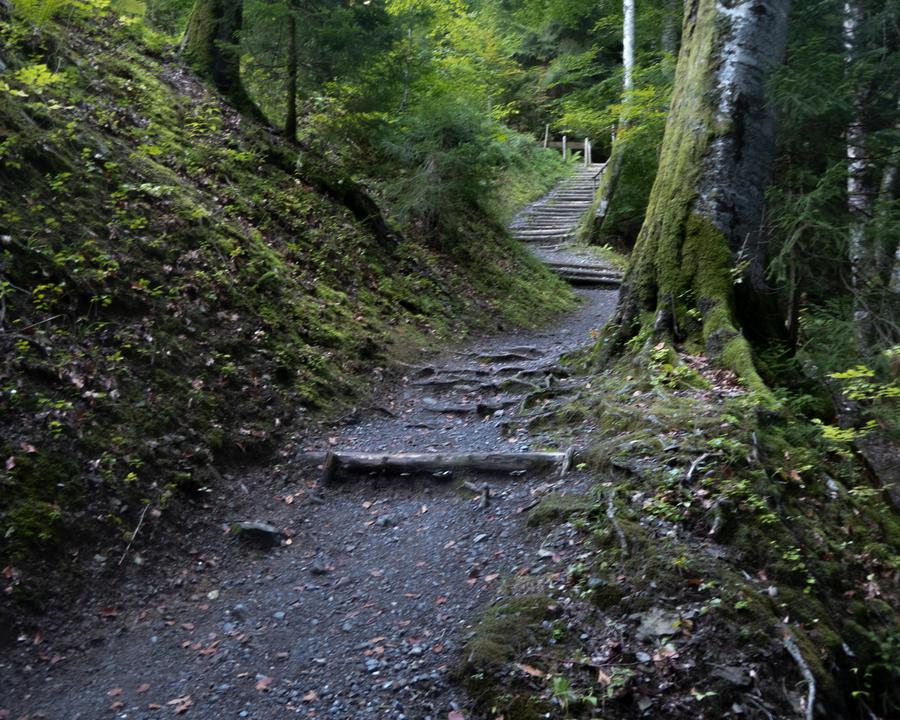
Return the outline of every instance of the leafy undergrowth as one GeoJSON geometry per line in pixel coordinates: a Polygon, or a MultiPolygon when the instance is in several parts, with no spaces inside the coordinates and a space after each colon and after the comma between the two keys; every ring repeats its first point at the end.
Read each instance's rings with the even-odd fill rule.
{"type": "Polygon", "coordinates": [[[60,568],[70,567],[69,584],[98,551],[120,554],[140,518],[157,524],[176,517],[184,499],[223,484],[218,469],[260,460],[309,413],[337,410],[370,384],[366,371],[412,353],[418,346],[453,341],[469,330],[510,322],[537,323],[573,303],[573,294],[519,247],[475,217],[459,232],[470,241],[438,251],[439,243],[398,238],[394,246],[368,232],[349,212],[291,173],[293,150],[261,127],[238,116],[181,66],[169,46],[139,27],[110,17],[81,18],[77,11],[39,30],[1,15],[0,32],[6,68],[0,81],[0,347],[4,359],[0,371],[0,530],[5,612],[46,604],[60,583],[60,568]]]}
{"type": "Polygon", "coordinates": [[[551,559],[550,567],[515,577],[507,583],[507,599],[495,606],[469,645],[460,676],[486,709],[511,720],[542,717],[803,718],[812,694],[816,717],[895,718],[900,710],[900,633],[898,585],[900,524],[886,502],[886,494],[848,449],[829,441],[813,423],[760,412],[756,402],[730,372],[711,368],[703,358],[658,352],[641,371],[626,363],[590,379],[595,392],[577,411],[594,417],[600,430],[584,461],[602,477],[589,497],[535,517],[549,528],[540,554],[551,559]],[[544,612],[499,648],[494,630],[507,609],[516,614],[518,597],[544,596],[544,612]]]}

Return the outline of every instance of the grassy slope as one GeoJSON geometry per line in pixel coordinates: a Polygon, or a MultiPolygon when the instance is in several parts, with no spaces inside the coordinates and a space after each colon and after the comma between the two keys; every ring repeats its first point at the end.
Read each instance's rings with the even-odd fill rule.
{"type": "Polygon", "coordinates": [[[66,25],[47,25],[39,32],[1,16],[0,40],[8,68],[0,78],[0,290],[3,300],[0,330],[0,458],[0,565],[6,601],[41,603],[40,580],[76,547],[88,558],[99,548],[122,549],[142,507],[175,508],[187,493],[222,481],[214,466],[258,459],[276,447],[282,434],[308,412],[335,409],[365,387],[365,371],[422,345],[452,340],[470,329],[505,322],[541,322],[573,301],[570,291],[497,231],[485,230],[475,245],[442,253],[412,240],[392,249],[379,244],[347,212],[284,170],[287,148],[261,128],[241,119],[179,65],[166,45],[114,19],[66,19],[66,25]]]}

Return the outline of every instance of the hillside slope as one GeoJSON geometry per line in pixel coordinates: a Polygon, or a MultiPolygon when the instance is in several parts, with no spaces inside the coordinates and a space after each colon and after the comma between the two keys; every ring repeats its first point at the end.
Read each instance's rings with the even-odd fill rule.
{"type": "Polygon", "coordinates": [[[38,30],[3,16],[0,7],[0,214],[0,425],[3,468],[0,472],[0,558],[6,608],[44,605],[49,598],[43,587],[69,559],[73,578],[98,551],[121,553],[145,507],[163,524],[185,496],[223,484],[218,468],[265,458],[308,413],[337,410],[371,382],[366,373],[427,343],[447,342],[469,329],[509,322],[540,322],[573,302],[570,291],[498,230],[485,229],[478,246],[444,249],[395,235],[377,237],[346,208],[304,182],[303,177],[329,178],[327,168],[310,169],[310,157],[294,172],[296,151],[261,127],[240,117],[180,65],[171,48],[144,30],[110,16],[98,21],[72,16],[38,30]]]}

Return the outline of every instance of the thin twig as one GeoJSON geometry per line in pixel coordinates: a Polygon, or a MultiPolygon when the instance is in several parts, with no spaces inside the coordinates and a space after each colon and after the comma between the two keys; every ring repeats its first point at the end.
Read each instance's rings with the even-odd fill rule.
{"type": "Polygon", "coordinates": [[[619,543],[621,548],[624,553],[628,554],[628,547],[626,537],[616,517],[614,501],[615,490],[611,489],[609,494],[607,504],[607,516],[610,520],[614,528],[619,539],[619,543]]]}
{"type": "Polygon", "coordinates": [[[815,678],[794,639],[791,635],[786,635],[783,640],[783,644],[799,667],[804,678],[808,685],[808,693],[805,716],[807,720],[813,720],[816,691],[816,685],[815,678]]]}
{"type": "Polygon", "coordinates": [[[690,483],[692,476],[699,464],[703,462],[709,455],[709,453],[703,453],[692,462],[687,472],[685,479],[685,483],[690,483]]]}
{"type": "Polygon", "coordinates": [[[760,710],[764,713],[769,720],[775,720],[774,717],[763,704],[761,701],[754,696],[750,695],[745,697],[750,701],[760,710]]]}
{"type": "Polygon", "coordinates": [[[28,330],[45,323],[49,322],[58,318],[62,317],[62,314],[55,315],[22,328],[18,328],[15,330],[19,333],[22,333],[28,330]]]}
{"type": "Polygon", "coordinates": [[[134,542],[141,527],[147,512],[150,507],[150,503],[147,503],[144,508],[140,516],[139,521],[135,529],[131,534],[131,538],[123,554],[118,563],[119,567],[124,562],[134,542]]]}

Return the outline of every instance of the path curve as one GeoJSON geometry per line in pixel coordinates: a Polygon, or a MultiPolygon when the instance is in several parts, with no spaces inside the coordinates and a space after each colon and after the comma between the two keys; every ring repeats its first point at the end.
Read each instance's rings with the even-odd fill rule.
{"type": "Polygon", "coordinates": [[[123,586],[132,598],[95,612],[72,631],[46,629],[38,643],[27,637],[0,666],[4,678],[0,701],[10,718],[88,720],[105,717],[138,720],[163,717],[272,719],[288,717],[445,719],[454,708],[473,720],[469,702],[450,675],[482,609],[502,596],[504,576],[542,573],[555,555],[545,550],[567,539],[526,527],[527,510],[547,492],[584,492],[591,480],[576,472],[560,480],[555,472],[479,475],[436,473],[413,477],[366,475],[320,486],[320,468],[305,461],[305,453],[333,449],[388,452],[486,451],[542,449],[584,443],[590,426],[579,426],[568,439],[541,435],[541,420],[582,389],[560,362],[566,354],[588,344],[616,306],[617,290],[585,287],[580,307],[552,328],[495,335],[412,367],[399,380],[372,379],[381,386],[357,413],[311,436],[266,479],[233,497],[216,499],[235,508],[236,519],[262,520],[286,531],[290,539],[276,548],[253,548],[226,531],[186,557],[174,560],[167,578],[148,588],[138,573],[123,586]],[[489,485],[489,502],[464,484],[489,485]]]}

